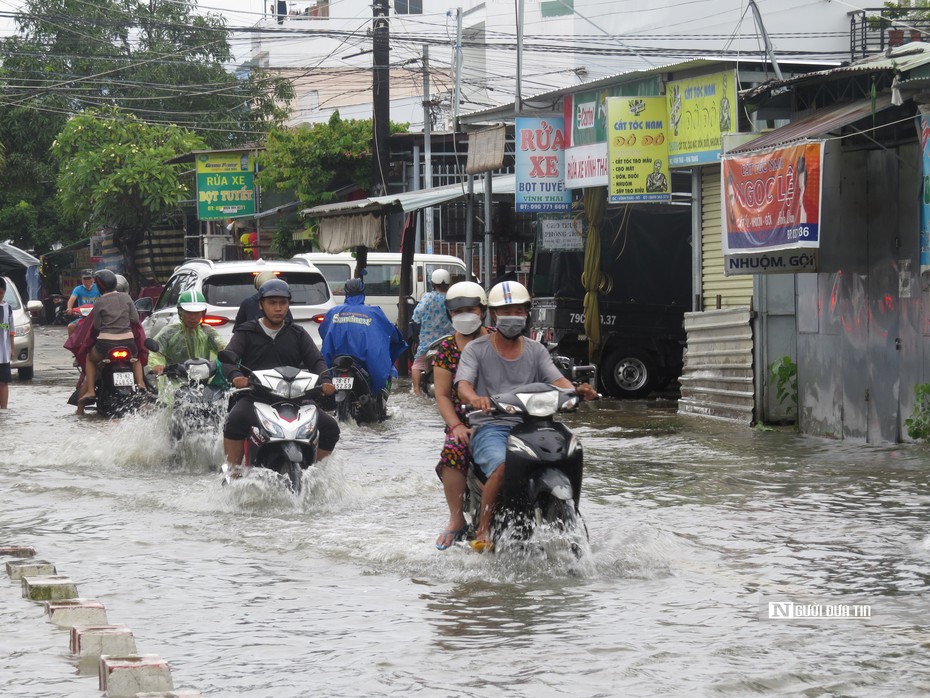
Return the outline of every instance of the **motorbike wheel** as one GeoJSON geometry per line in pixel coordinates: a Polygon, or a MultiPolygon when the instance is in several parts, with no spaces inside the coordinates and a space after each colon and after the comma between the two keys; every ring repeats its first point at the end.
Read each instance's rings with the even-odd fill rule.
{"type": "Polygon", "coordinates": [[[277,473],[284,478],[287,488],[295,494],[300,494],[302,487],[302,479],[303,471],[299,463],[295,463],[291,461],[282,454],[277,456],[267,467],[277,473]]]}
{"type": "Polygon", "coordinates": [[[343,400],[336,403],[336,416],[338,421],[345,422],[349,421],[352,417],[351,403],[354,398],[350,395],[343,400]]]}

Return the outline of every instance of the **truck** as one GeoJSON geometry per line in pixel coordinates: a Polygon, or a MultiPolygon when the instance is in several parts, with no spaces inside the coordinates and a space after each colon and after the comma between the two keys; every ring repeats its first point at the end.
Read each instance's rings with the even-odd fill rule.
{"type": "Polygon", "coordinates": [[[533,254],[531,280],[533,303],[531,314],[531,336],[549,346],[552,352],[575,364],[587,364],[595,359],[600,389],[614,397],[633,399],[667,387],[681,375],[686,337],[683,324],[684,314],[692,305],[691,207],[668,204],[648,204],[608,210],[599,228],[601,248],[599,290],[601,349],[598,357],[590,357],[584,326],[584,245],[590,244],[585,233],[582,244],[566,250],[564,243],[547,245],[541,230],[533,254]]]}

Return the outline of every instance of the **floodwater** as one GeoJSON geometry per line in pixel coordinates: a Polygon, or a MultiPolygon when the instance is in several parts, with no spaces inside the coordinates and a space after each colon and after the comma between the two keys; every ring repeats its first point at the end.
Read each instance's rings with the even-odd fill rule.
{"type": "MultiPolygon", "coordinates": [[[[376,428],[348,426],[334,456],[305,480],[305,495],[299,500],[273,487],[247,481],[225,489],[208,467],[213,454],[192,452],[176,464],[160,419],[136,417],[110,422],[94,417],[77,418],[65,403],[74,376],[59,327],[38,328],[39,358],[33,383],[13,384],[10,412],[0,415],[5,454],[0,469],[0,544],[26,544],[76,582],[81,596],[105,603],[110,621],[132,628],[139,650],[169,660],[176,689],[195,689],[207,696],[685,696],[896,696],[925,694],[930,688],[928,481],[930,450],[920,445],[876,447],[838,443],[679,417],[670,403],[600,401],[568,418],[585,447],[586,473],[581,504],[591,543],[581,560],[562,554],[482,555],[458,547],[441,553],[432,545],[447,516],[434,466],[441,440],[440,421],[432,404],[400,393],[392,398],[392,419],[376,428]],[[768,618],[800,603],[818,618],[768,618]]],[[[40,605],[21,598],[18,583],[0,581],[0,696],[100,696],[95,676],[82,675],[68,652],[68,634],[46,622],[40,605]]]]}

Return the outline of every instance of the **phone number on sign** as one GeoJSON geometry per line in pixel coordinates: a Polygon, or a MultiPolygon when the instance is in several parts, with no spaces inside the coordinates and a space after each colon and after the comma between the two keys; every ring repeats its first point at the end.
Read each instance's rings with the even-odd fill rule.
{"type": "MultiPolygon", "coordinates": [[[[616,324],[616,315],[600,315],[600,324],[603,326],[611,326],[616,324]]],[[[570,313],[570,323],[584,324],[584,319],[585,317],[583,313],[570,313]]]]}

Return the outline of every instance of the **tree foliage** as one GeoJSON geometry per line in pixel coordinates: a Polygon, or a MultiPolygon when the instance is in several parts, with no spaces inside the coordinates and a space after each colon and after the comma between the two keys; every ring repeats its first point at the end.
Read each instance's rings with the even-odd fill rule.
{"type": "Polygon", "coordinates": [[[180,176],[181,165],[169,165],[166,161],[178,155],[206,147],[204,142],[193,133],[175,126],[152,125],[112,108],[100,110],[88,110],[70,119],[52,146],[52,153],[61,165],[57,179],[58,192],[57,201],[65,220],[77,227],[86,224],[91,228],[109,226],[114,229],[114,243],[122,251],[131,277],[137,277],[134,266],[135,251],[154,221],[176,209],[177,202],[190,194],[180,176]]]}
{"type": "MultiPolygon", "coordinates": [[[[258,177],[259,185],[283,191],[293,190],[303,206],[313,206],[333,200],[335,191],[352,185],[368,191],[374,179],[371,120],[343,120],[335,111],[328,123],[293,129],[275,129],[270,132],[265,144],[265,150],[260,157],[261,168],[258,177]]],[[[408,125],[391,123],[391,132],[404,132],[408,125]]]]}
{"type": "Polygon", "coordinates": [[[43,251],[56,241],[69,242],[79,238],[80,230],[66,224],[53,204],[57,167],[49,152],[53,140],[71,116],[87,109],[118,107],[143,121],[158,125],[176,124],[197,132],[208,148],[224,148],[260,142],[267,130],[282,121],[293,92],[289,82],[254,71],[237,76],[223,68],[232,58],[224,19],[218,15],[197,15],[195,0],[26,0],[17,18],[17,33],[0,43],[2,104],[0,108],[0,142],[6,149],[7,168],[0,176],[0,237],[11,237],[20,244],[43,251]]]}

